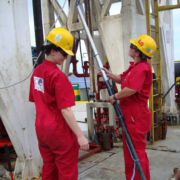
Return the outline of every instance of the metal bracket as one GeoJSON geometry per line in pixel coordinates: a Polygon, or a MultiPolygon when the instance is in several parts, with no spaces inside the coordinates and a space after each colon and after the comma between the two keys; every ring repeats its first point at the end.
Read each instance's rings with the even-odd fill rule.
{"type": "Polygon", "coordinates": [[[109,108],[109,125],[111,125],[115,127],[116,127],[115,111],[114,110],[113,106],[108,102],[88,102],[90,103],[86,103],[87,115],[88,128],[89,140],[91,140],[91,136],[95,136],[94,129],[93,113],[93,109],[91,108],[109,108]]]}

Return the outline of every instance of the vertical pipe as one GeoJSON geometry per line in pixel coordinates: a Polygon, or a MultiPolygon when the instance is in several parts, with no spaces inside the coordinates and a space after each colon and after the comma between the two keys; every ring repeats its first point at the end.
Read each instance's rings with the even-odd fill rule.
{"type": "MultiPolygon", "coordinates": [[[[83,15],[79,6],[78,4],[77,7],[77,8],[81,19],[84,26],[85,30],[87,34],[87,38],[88,37],[91,44],[92,49],[94,53],[94,55],[97,61],[97,63],[100,68],[103,67],[102,62],[99,55],[93,40],[89,31],[88,27],[84,18],[83,19],[83,15]]],[[[104,70],[102,70],[102,74],[104,78],[104,80],[108,81],[106,80],[108,80],[106,73],[105,74],[104,70]]]]}
{"type": "MultiPolygon", "coordinates": [[[[88,58],[89,64],[90,84],[91,92],[96,92],[95,77],[95,72],[94,74],[95,69],[94,64],[93,57],[91,52],[89,39],[87,37],[87,44],[88,58]]],[[[93,32],[91,20],[90,2],[92,0],[86,0],[84,1],[85,5],[85,13],[87,25],[90,31],[92,37],[93,39],[93,32]]]]}
{"type": "MultiPolygon", "coordinates": [[[[35,33],[36,41],[36,46],[37,54],[39,54],[40,50],[40,48],[43,44],[44,43],[43,36],[42,20],[41,4],[41,0],[33,0],[33,4],[34,20],[35,33]]],[[[38,61],[38,65],[42,63],[43,59],[45,58],[44,53],[42,53],[38,61]]]]}
{"type": "MultiPolygon", "coordinates": [[[[154,13],[158,16],[155,16],[155,22],[156,38],[157,50],[156,50],[157,66],[157,70],[158,86],[158,95],[159,93],[158,102],[158,109],[160,109],[159,113],[158,114],[159,117],[162,118],[162,72],[161,67],[162,69],[161,64],[161,57],[160,40],[160,35],[159,18],[159,13],[158,9],[159,5],[159,1],[158,0],[154,0],[154,10],[155,12],[154,13]]],[[[162,138],[162,128],[163,127],[159,126],[159,133],[162,138]]],[[[161,118],[160,120],[162,120],[161,118]]]]}
{"type": "MultiPolygon", "coordinates": [[[[152,117],[151,133],[150,134],[150,142],[153,143],[154,141],[154,112],[153,97],[153,82],[152,84],[150,96],[149,103],[150,110],[152,117]]],[[[147,0],[145,1],[146,5],[146,17],[147,31],[147,35],[151,36],[151,31],[150,16],[150,5],[149,7],[150,3],[149,0],[147,0]]],[[[152,69],[152,60],[150,58],[149,62],[152,69]]]]}

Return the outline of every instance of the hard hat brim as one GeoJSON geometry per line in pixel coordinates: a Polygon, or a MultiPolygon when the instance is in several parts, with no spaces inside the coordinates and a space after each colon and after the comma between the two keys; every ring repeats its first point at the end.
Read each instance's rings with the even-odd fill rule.
{"type": "Polygon", "coordinates": [[[136,46],[135,40],[131,39],[129,41],[134,45],[136,46]]]}
{"type": "MultiPolygon", "coordinates": [[[[64,51],[69,55],[74,56],[74,53],[70,50],[65,50],[64,48],[60,47],[63,51],[64,51]]],[[[53,44],[57,46],[57,45],[52,42],[49,40],[48,41],[46,44],[47,45],[53,44]]],[[[58,47],[59,47],[59,46],[58,45],[58,47]]]]}
{"type": "Polygon", "coordinates": [[[63,49],[66,53],[72,56],[74,56],[74,53],[70,50],[65,50],[63,49]]]}

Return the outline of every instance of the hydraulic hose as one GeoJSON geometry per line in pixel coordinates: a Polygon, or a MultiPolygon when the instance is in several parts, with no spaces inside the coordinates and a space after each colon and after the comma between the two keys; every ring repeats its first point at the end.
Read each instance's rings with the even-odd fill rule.
{"type": "Polygon", "coordinates": [[[170,91],[174,86],[175,84],[176,86],[176,83],[180,82],[180,80],[177,81],[171,86],[167,92],[162,98],[163,100],[165,98],[170,91]]]}
{"type": "MultiPolygon", "coordinates": [[[[118,119],[120,123],[128,146],[133,159],[140,177],[141,179],[142,180],[146,180],[145,176],[140,163],[139,161],[135,150],[131,139],[123,120],[123,115],[121,111],[117,102],[116,101],[113,105],[114,108],[117,115],[118,119]]],[[[112,94],[110,86],[108,82],[108,79],[105,72],[101,68],[103,67],[102,64],[100,57],[98,53],[95,45],[92,38],[85,20],[82,13],[79,5],[76,0],[76,6],[80,17],[83,24],[88,38],[91,44],[92,49],[94,53],[94,57],[96,58],[100,71],[101,69],[102,75],[103,77],[107,87],[109,95],[111,96],[112,94]]]]}

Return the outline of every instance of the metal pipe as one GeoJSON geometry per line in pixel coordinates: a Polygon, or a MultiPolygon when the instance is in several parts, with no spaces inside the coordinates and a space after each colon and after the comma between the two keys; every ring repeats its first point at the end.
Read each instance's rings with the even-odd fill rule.
{"type": "MultiPolygon", "coordinates": [[[[40,48],[43,44],[44,43],[43,36],[42,20],[41,5],[41,0],[33,0],[33,5],[34,21],[35,34],[36,40],[36,46],[37,54],[41,53],[40,52],[40,48]]],[[[38,65],[42,63],[43,59],[45,58],[44,53],[42,53],[38,61],[38,65]]]]}
{"type": "MultiPolygon", "coordinates": [[[[95,77],[95,70],[94,66],[95,66],[93,58],[93,54],[91,53],[91,49],[89,40],[87,37],[87,48],[88,56],[89,66],[90,82],[90,86],[91,92],[96,92],[95,77]]],[[[91,22],[91,18],[90,3],[92,3],[88,0],[84,0],[85,8],[85,12],[86,22],[90,33],[93,39],[93,32],[91,22]]]]}
{"type": "MultiPolygon", "coordinates": [[[[92,49],[94,53],[94,55],[100,68],[104,67],[103,66],[99,55],[94,43],[90,33],[88,29],[88,27],[86,23],[84,18],[83,17],[82,19],[83,15],[79,6],[79,5],[77,6],[78,12],[79,14],[82,22],[84,26],[86,33],[91,45],[92,49]]],[[[102,72],[102,73],[105,80],[107,81],[108,79],[103,69],[102,72]]]]}
{"type": "Polygon", "coordinates": [[[88,69],[89,67],[87,64],[86,62],[85,65],[81,68],[85,69],[82,71],[85,71],[81,74],[78,74],[77,70],[77,66],[78,60],[76,60],[76,56],[77,48],[79,42],[77,40],[76,43],[74,41],[73,50],[73,51],[75,55],[73,56],[72,57],[71,62],[73,65],[73,72],[76,77],[89,77],[88,69]]]}
{"type": "Polygon", "coordinates": [[[161,6],[158,7],[158,10],[161,11],[170,10],[178,8],[180,8],[180,5],[179,0],[177,5],[175,5],[161,6]]]}

